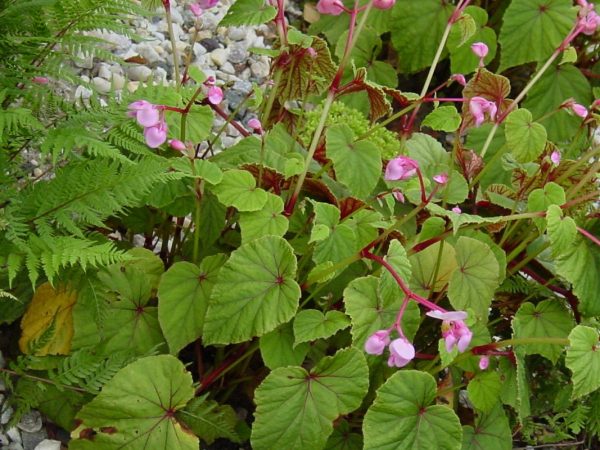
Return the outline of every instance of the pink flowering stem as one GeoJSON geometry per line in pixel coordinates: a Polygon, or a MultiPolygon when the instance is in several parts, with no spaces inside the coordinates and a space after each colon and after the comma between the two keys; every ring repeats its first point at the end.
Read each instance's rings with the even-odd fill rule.
{"type": "Polygon", "coordinates": [[[429,200],[428,199],[426,195],[425,187],[423,178],[422,173],[419,167],[417,167],[417,173],[420,186],[421,194],[421,200],[423,204],[427,204],[429,200]]]}
{"type": "Polygon", "coordinates": [[[464,98],[453,98],[433,97],[427,97],[422,99],[422,102],[464,102],[467,100],[464,98]]]}
{"type": "Polygon", "coordinates": [[[597,238],[586,230],[578,226],[577,227],[578,232],[587,238],[598,246],[600,246],[600,239],[597,238]]]}
{"type": "Polygon", "coordinates": [[[361,250],[361,256],[374,261],[385,267],[395,280],[406,296],[406,297],[414,300],[431,310],[437,310],[443,312],[448,312],[434,303],[422,297],[410,290],[410,289],[392,266],[383,258],[372,253],[365,249],[361,250]]]}

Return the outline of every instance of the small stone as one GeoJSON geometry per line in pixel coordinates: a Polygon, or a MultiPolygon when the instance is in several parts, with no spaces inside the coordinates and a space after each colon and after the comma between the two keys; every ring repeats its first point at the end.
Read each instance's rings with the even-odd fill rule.
{"type": "Polygon", "coordinates": [[[149,42],[145,42],[138,45],[137,48],[138,53],[141,57],[145,59],[147,63],[151,65],[161,60],[160,56],[155,47],[160,47],[160,45],[155,45],[149,42]]]}
{"type": "Polygon", "coordinates": [[[228,89],[225,94],[225,98],[228,102],[230,109],[235,110],[245,98],[244,94],[234,89],[228,89]]]}
{"type": "Polygon", "coordinates": [[[7,435],[3,433],[0,433],[0,446],[4,446],[9,444],[9,440],[7,435]]]}
{"type": "Polygon", "coordinates": [[[92,69],[93,67],[93,55],[91,54],[85,54],[81,52],[80,52],[76,55],[74,63],[78,68],[92,69]]]}
{"type": "Polygon", "coordinates": [[[33,410],[23,415],[17,425],[18,428],[28,433],[34,433],[38,431],[42,428],[42,421],[41,414],[37,411],[33,410]]]}
{"type": "Polygon", "coordinates": [[[240,73],[239,77],[243,80],[247,80],[251,77],[252,73],[250,68],[246,68],[240,73]]]}
{"type": "Polygon", "coordinates": [[[245,39],[248,33],[245,27],[230,27],[228,31],[228,36],[231,40],[236,41],[240,41],[245,39]]]}
{"type": "Polygon", "coordinates": [[[207,53],[207,49],[202,45],[199,43],[195,43],[193,48],[193,52],[196,58],[198,58],[198,57],[206,54],[207,53]]]}
{"type": "Polygon", "coordinates": [[[2,413],[0,415],[0,424],[7,424],[11,418],[13,414],[13,408],[5,404],[2,409],[2,413]]]}
{"type": "Polygon", "coordinates": [[[221,144],[224,149],[231,147],[236,143],[236,139],[228,136],[223,136],[221,139],[221,144]]]}
{"type": "Polygon", "coordinates": [[[116,90],[121,90],[124,88],[125,84],[125,79],[122,75],[114,73],[112,78],[113,88],[116,90]]]}
{"type": "Polygon", "coordinates": [[[163,85],[163,84],[167,83],[167,77],[168,75],[166,70],[161,67],[158,67],[154,69],[153,80],[155,84],[163,85]]]}
{"type": "Polygon", "coordinates": [[[6,450],[24,450],[23,446],[19,443],[12,443],[6,447],[6,450]]]}
{"type": "Polygon", "coordinates": [[[7,435],[9,439],[13,442],[21,443],[22,442],[21,437],[21,435],[16,427],[10,427],[6,432],[7,435]]]}
{"type": "Polygon", "coordinates": [[[240,45],[234,45],[230,47],[229,57],[228,55],[229,61],[235,64],[241,63],[245,61],[248,57],[248,53],[246,49],[240,45]]]}
{"type": "Polygon", "coordinates": [[[221,66],[221,70],[226,73],[233,75],[235,75],[236,72],[234,67],[233,66],[230,62],[226,62],[221,66]]]}
{"type": "Polygon", "coordinates": [[[145,66],[137,65],[139,66],[133,66],[128,68],[127,72],[129,77],[133,81],[146,81],[152,74],[152,70],[145,66]]]}
{"type": "Polygon", "coordinates": [[[84,100],[88,99],[93,95],[93,91],[81,85],[79,85],[76,89],[74,95],[76,99],[84,99],[84,100]]]}
{"type": "Polygon", "coordinates": [[[131,81],[127,83],[127,90],[131,93],[135,92],[138,89],[140,82],[136,81],[131,81]]]}
{"type": "Polygon", "coordinates": [[[250,68],[253,75],[258,78],[267,78],[270,72],[270,65],[267,63],[263,61],[258,61],[251,64],[250,68]]]}
{"type": "Polygon", "coordinates": [[[264,37],[260,36],[253,41],[253,42],[251,46],[253,47],[260,48],[265,48],[264,37]]]}
{"type": "Polygon", "coordinates": [[[227,54],[228,52],[224,49],[217,48],[210,53],[210,57],[213,62],[219,67],[223,65],[227,60],[227,54]]]}
{"type": "Polygon", "coordinates": [[[102,94],[108,94],[111,90],[111,82],[103,78],[97,77],[96,77],[92,79],[92,84],[97,91],[102,94]]]}
{"type": "Polygon", "coordinates": [[[106,80],[111,80],[113,74],[110,67],[106,64],[101,64],[100,66],[99,64],[98,72],[97,76],[106,80]]]}
{"type": "Polygon", "coordinates": [[[247,94],[251,92],[253,87],[251,82],[246,81],[242,80],[239,80],[234,83],[233,88],[233,89],[244,93],[245,94],[247,94]]]}
{"type": "Polygon", "coordinates": [[[184,21],[182,16],[178,8],[174,7],[172,8],[171,9],[171,13],[172,21],[177,24],[181,25],[184,21]]]}
{"type": "Polygon", "coordinates": [[[35,178],[41,177],[43,175],[43,171],[39,168],[35,168],[33,171],[33,174],[35,178]]]}
{"type": "MultiPolygon", "coordinates": [[[[39,162],[37,160],[33,159],[31,159],[30,161],[29,159],[29,163],[33,166],[35,167],[39,166],[39,162]]],[[[0,402],[1,404],[1,399],[0,402]]]]}
{"type": "Polygon", "coordinates": [[[22,433],[22,443],[25,450],[33,450],[37,445],[48,437],[45,429],[41,429],[40,431],[32,433],[22,433]]]}
{"type": "Polygon", "coordinates": [[[80,78],[83,82],[88,83],[90,82],[90,78],[89,77],[85,75],[81,75],[80,78]]]}
{"type": "Polygon", "coordinates": [[[212,38],[207,38],[209,39],[201,39],[200,44],[208,51],[206,52],[211,52],[216,49],[219,48],[219,44],[217,40],[212,38]]]}

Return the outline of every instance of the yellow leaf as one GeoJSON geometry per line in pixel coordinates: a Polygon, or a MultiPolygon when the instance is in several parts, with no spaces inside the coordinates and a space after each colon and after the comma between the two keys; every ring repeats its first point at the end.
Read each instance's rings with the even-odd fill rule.
{"type": "Polygon", "coordinates": [[[33,353],[39,356],[51,354],[69,354],[73,335],[72,309],[77,297],[76,292],[65,286],[60,286],[56,289],[49,283],[44,283],[38,287],[21,321],[22,334],[18,344],[23,353],[33,353]]]}

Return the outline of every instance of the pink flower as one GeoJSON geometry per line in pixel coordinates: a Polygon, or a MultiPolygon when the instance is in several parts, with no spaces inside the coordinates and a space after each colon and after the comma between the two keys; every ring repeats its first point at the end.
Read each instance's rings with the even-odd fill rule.
{"type": "Polygon", "coordinates": [[[390,355],[388,359],[388,366],[393,367],[403,367],[409,363],[413,359],[415,355],[415,350],[412,344],[405,338],[399,338],[392,341],[389,345],[390,355]]]}
{"type": "Polygon", "coordinates": [[[197,0],[197,5],[202,9],[208,9],[213,7],[217,5],[218,4],[218,0],[197,0]]]}
{"type": "Polygon", "coordinates": [[[448,181],[448,175],[445,173],[441,173],[433,176],[433,180],[437,183],[441,185],[445,185],[448,181]]]}
{"type": "Polygon", "coordinates": [[[36,76],[32,78],[32,80],[33,82],[39,84],[48,84],[49,80],[47,77],[36,76]]]}
{"type": "Polygon", "coordinates": [[[448,321],[454,321],[465,320],[469,315],[464,311],[449,311],[431,310],[426,313],[427,316],[441,320],[448,321]]]}
{"type": "Polygon", "coordinates": [[[387,165],[384,178],[385,180],[390,181],[405,180],[414,176],[417,172],[418,166],[418,162],[408,157],[404,156],[400,156],[391,160],[387,165]]]}
{"type": "Polygon", "coordinates": [[[392,193],[392,194],[396,201],[403,203],[405,202],[405,198],[402,192],[398,190],[394,190],[392,193]]]}
{"type": "Polygon", "coordinates": [[[263,132],[261,121],[256,118],[253,118],[248,121],[248,126],[253,129],[256,133],[262,134],[263,132]]]}
{"type": "Polygon", "coordinates": [[[195,3],[193,3],[188,6],[195,17],[200,17],[203,11],[199,4],[195,3]]]}
{"type": "Polygon", "coordinates": [[[208,91],[208,96],[207,94],[208,99],[211,104],[216,105],[220,104],[223,99],[223,93],[220,87],[215,86],[211,86],[208,91]]]}
{"type": "Polygon", "coordinates": [[[390,343],[389,332],[388,330],[378,330],[368,338],[365,344],[365,352],[372,355],[381,355],[386,347],[390,343]]]}
{"type": "Polygon", "coordinates": [[[154,126],[144,128],[144,137],[147,144],[150,148],[157,148],[165,142],[167,138],[167,126],[165,122],[160,122],[154,126]]]}
{"type": "Polygon", "coordinates": [[[582,7],[581,8],[578,14],[578,25],[581,29],[581,33],[588,35],[593,35],[600,26],[600,17],[594,10],[594,4],[588,2],[584,0],[578,0],[578,4],[582,7]]]}
{"type": "Polygon", "coordinates": [[[550,156],[550,159],[555,166],[558,166],[560,163],[561,159],[561,155],[559,151],[556,150],[552,152],[550,156]]]}
{"type": "Polygon", "coordinates": [[[475,55],[479,57],[481,59],[485,58],[485,56],[487,56],[489,50],[487,45],[485,43],[481,42],[476,42],[471,45],[471,49],[475,55]]]}
{"type": "Polygon", "coordinates": [[[318,12],[322,14],[335,15],[335,16],[339,15],[344,11],[344,7],[343,3],[339,0],[319,0],[316,7],[318,12]]]}
{"type": "Polygon", "coordinates": [[[313,59],[317,58],[318,54],[314,48],[312,47],[308,47],[306,50],[307,54],[313,59]]]}
{"type": "Polygon", "coordinates": [[[182,141],[175,139],[170,139],[168,142],[169,146],[173,149],[179,151],[184,151],[186,150],[186,146],[182,141]]]}
{"type": "Polygon", "coordinates": [[[457,214],[461,214],[462,212],[461,208],[457,206],[456,206],[452,208],[451,211],[457,214]]]}
{"type": "Polygon", "coordinates": [[[373,5],[375,8],[384,10],[389,9],[394,6],[396,0],[373,0],[373,5]]]}
{"type": "Polygon", "coordinates": [[[482,355],[479,361],[479,367],[481,370],[485,370],[488,368],[489,364],[489,356],[485,355],[482,355]]]}
{"type": "Polygon", "coordinates": [[[128,116],[135,117],[137,121],[141,126],[146,127],[152,127],[156,125],[160,122],[160,109],[155,105],[144,100],[139,100],[128,105],[129,113],[128,111],[128,116]]]}
{"type": "Polygon", "coordinates": [[[570,105],[570,109],[578,116],[585,119],[588,115],[588,111],[583,105],[573,102],[570,105]]]}
{"type": "Polygon", "coordinates": [[[469,109],[471,113],[475,119],[475,126],[478,127],[484,122],[485,118],[485,113],[487,112],[491,120],[494,120],[497,112],[497,108],[496,104],[492,101],[487,100],[482,97],[477,96],[470,99],[469,104],[469,109]]]}
{"type": "Polygon", "coordinates": [[[463,74],[454,74],[452,75],[451,75],[450,79],[457,82],[458,83],[463,86],[466,86],[466,80],[463,74]]]}
{"type": "Polygon", "coordinates": [[[465,323],[462,321],[467,318],[467,313],[463,311],[451,311],[443,312],[438,310],[426,312],[428,316],[442,320],[442,335],[445,341],[446,349],[450,353],[455,345],[461,353],[467,349],[472,339],[472,333],[465,323]]]}

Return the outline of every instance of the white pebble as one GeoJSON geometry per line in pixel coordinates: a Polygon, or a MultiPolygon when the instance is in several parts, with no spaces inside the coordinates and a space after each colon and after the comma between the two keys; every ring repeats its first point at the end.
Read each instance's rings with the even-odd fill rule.
{"type": "Polygon", "coordinates": [[[39,443],[35,448],[34,450],[61,450],[61,442],[56,440],[46,439],[45,439],[39,443]]]}
{"type": "Polygon", "coordinates": [[[129,78],[133,81],[145,81],[152,75],[152,71],[149,67],[138,65],[140,66],[135,66],[129,67],[127,71],[129,78]]]}
{"type": "Polygon", "coordinates": [[[121,90],[124,88],[125,84],[125,79],[122,75],[114,73],[112,78],[113,88],[116,90],[121,90]]]}
{"type": "Polygon", "coordinates": [[[15,427],[10,427],[6,432],[7,435],[9,439],[13,442],[21,443],[22,441],[21,436],[17,428],[15,427]]]}
{"type": "Polygon", "coordinates": [[[0,423],[3,424],[7,424],[9,421],[13,414],[13,408],[5,404],[3,408],[2,407],[2,412],[0,416],[0,423]]]}
{"type": "Polygon", "coordinates": [[[250,67],[253,75],[258,78],[265,78],[269,75],[270,71],[270,65],[267,63],[263,61],[258,61],[253,63],[252,63],[250,67]]]}
{"type": "Polygon", "coordinates": [[[108,94],[111,90],[111,82],[103,78],[97,77],[96,77],[92,79],[92,84],[97,91],[102,94],[108,94]]]}
{"type": "Polygon", "coordinates": [[[226,49],[217,48],[210,53],[211,61],[212,59],[213,63],[220,67],[221,66],[227,61],[228,53],[226,49]]]}

